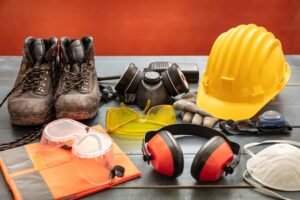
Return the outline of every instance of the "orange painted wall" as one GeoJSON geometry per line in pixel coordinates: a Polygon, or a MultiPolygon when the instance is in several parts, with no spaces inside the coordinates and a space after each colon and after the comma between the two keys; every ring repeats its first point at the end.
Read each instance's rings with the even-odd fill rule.
{"type": "Polygon", "coordinates": [[[23,42],[25,36],[48,37],[54,35],[58,37],[64,36],[77,37],[88,34],[94,36],[96,55],[198,55],[209,54],[212,44],[218,35],[230,28],[243,23],[254,23],[264,26],[278,37],[281,41],[286,54],[300,54],[300,0],[0,0],[0,55],[21,55],[23,42]]]}

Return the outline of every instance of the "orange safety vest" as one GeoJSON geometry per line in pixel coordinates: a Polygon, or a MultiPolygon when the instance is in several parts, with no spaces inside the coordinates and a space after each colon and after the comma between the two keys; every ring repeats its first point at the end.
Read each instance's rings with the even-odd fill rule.
{"type": "MultiPolygon", "coordinates": [[[[56,149],[42,159],[50,163],[57,162],[61,164],[50,166],[52,167],[46,166],[44,162],[40,162],[41,159],[36,157],[43,155],[34,153],[32,152],[37,152],[38,143],[30,144],[0,152],[0,165],[6,180],[13,193],[15,200],[52,199],[76,199],[98,191],[103,190],[112,186],[141,176],[140,172],[119,147],[113,141],[113,148],[114,158],[115,165],[119,165],[125,167],[125,172],[123,177],[116,177],[110,182],[100,186],[98,185],[94,185],[89,182],[76,171],[76,162],[73,162],[70,158],[71,151],[67,151],[61,148],[56,149]]],[[[101,126],[92,127],[101,132],[105,132],[101,126]]],[[[102,173],[96,169],[89,169],[96,172],[94,174],[102,173]]]]}

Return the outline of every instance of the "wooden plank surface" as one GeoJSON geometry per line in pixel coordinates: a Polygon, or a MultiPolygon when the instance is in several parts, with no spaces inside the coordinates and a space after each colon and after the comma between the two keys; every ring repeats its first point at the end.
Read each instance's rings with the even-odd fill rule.
{"type": "MultiPolygon", "coordinates": [[[[205,141],[201,138],[189,137],[180,137],[178,140],[183,150],[185,157],[185,168],[183,173],[178,179],[171,179],[162,176],[154,172],[151,167],[142,161],[140,148],[141,146],[141,140],[124,139],[113,137],[116,142],[142,172],[142,177],[119,185],[111,189],[88,196],[84,199],[140,199],[141,195],[145,199],[202,199],[251,199],[255,198],[264,199],[269,199],[269,198],[255,192],[243,181],[242,176],[248,156],[242,155],[241,162],[233,175],[222,178],[219,182],[198,184],[190,175],[190,167],[194,156],[197,151],[205,141]]],[[[286,88],[272,101],[261,110],[260,113],[265,110],[272,109],[282,112],[291,125],[296,126],[300,126],[300,119],[299,115],[300,107],[300,56],[286,56],[292,70],[291,78],[286,88]]],[[[147,67],[148,64],[153,61],[171,61],[181,63],[198,63],[201,72],[204,69],[207,58],[206,56],[192,56],[158,57],[150,56],[130,57],[126,56],[122,57],[115,57],[108,56],[104,57],[96,57],[96,64],[98,76],[121,75],[125,67],[132,62],[141,68],[147,67]]],[[[21,57],[3,57],[0,57],[0,99],[2,99],[12,86],[19,68],[21,57]]],[[[30,127],[19,127],[10,124],[6,105],[0,109],[0,143],[12,141],[20,137],[31,129],[30,127]]],[[[291,134],[287,135],[238,136],[230,136],[230,139],[237,142],[242,145],[250,142],[267,140],[268,139],[286,139],[300,141],[300,128],[295,128],[291,134]]],[[[90,126],[98,124],[105,126],[105,116],[106,110],[110,107],[116,107],[120,104],[116,101],[112,101],[100,108],[96,117],[90,120],[83,121],[90,126]]],[[[12,199],[11,194],[3,178],[0,175],[0,199],[12,199]]],[[[298,192],[286,193],[282,193],[290,198],[299,199],[300,193],[298,192]]],[[[192,91],[196,91],[197,84],[190,85],[192,91]]],[[[115,84],[117,81],[107,81],[103,84],[115,84]]],[[[253,149],[259,151],[262,147],[253,149]]],[[[178,122],[181,123],[178,117],[178,122]]]]}

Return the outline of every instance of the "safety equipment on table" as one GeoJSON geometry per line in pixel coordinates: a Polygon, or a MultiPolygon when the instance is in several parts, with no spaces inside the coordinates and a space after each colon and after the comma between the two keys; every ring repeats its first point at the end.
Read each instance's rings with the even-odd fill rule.
{"type": "Polygon", "coordinates": [[[41,134],[42,134],[42,130],[39,128],[34,128],[33,130],[25,134],[20,138],[19,138],[14,141],[5,143],[1,143],[0,146],[0,152],[6,150],[21,146],[28,144],[40,138],[41,134]]]}
{"type": "Polygon", "coordinates": [[[99,109],[100,93],[97,78],[94,53],[94,44],[92,36],[85,36],[80,39],[73,39],[65,37],[62,37],[60,41],[60,68],[58,84],[55,94],[56,101],[55,102],[55,110],[56,118],[70,118],[78,120],[91,119],[96,115],[99,109]]]}
{"type": "Polygon", "coordinates": [[[153,167],[157,172],[170,177],[177,177],[182,174],[184,161],[183,154],[179,145],[173,136],[176,135],[190,135],[209,139],[198,151],[192,163],[191,170],[191,174],[198,182],[213,181],[219,180],[224,171],[225,175],[233,173],[239,162],[240,156],[240,148],[239,144],[232,142],[222,133],[214,129],[203,126],[191,124],[176,124],[163,127],[161,130],[146,132],[142,145],[143,158],[145,162],[151,163],[153,167]]]}
{"type": "Polygon", "coordinates": [[[283,115],[276,111],[269,110],[260,115],[257,120],[239,120],[241,121],[226,120],[219,123],[219,126],[222,131],[227,134],[238,134],[245,133],[256,134],[277,133],[289,133],[292,131],[292,127],[289,124],[285,119],[283,115]]]}
{"type": "Polygon", "coordinates": [[[155,106],[149,109],[150,103],[146,106],[144,111],[138,112],[131,108],[125,106],[122,102],[120,108],[108,108],[106,115],[106,127],[108,132],[113,134],[114,136],[121,137],[137,139],[138,138],[143,138],[146,132],[152,130],[156,130],[168,125],[172,124],[176,122],[176,116],[173,107],[170,105],[161,105],[155,106]]]}
{"type": "Polygon", "coordinates": [[[243,174],[244,180],[254,187],[256,188],[256,190],[266,195],[286,200],[287,198],[280,195],[272,191],[268,188],[284,191],[300,191],[300,149],[299,151],[300,144],[299,142],[283,140],[267,140],[269,141],[249,143],[244,146],[244,151],[251,156],[246,165],[247,170],[243,174]],[[260,145],[264,145],[265,144],[274,144],[262,150],[259,153],[255,154],[248,148],[260,145]],[[256,181],[249,179],[249,176],[256,181]]]}
{"type": "Polygon", "coordinates": [[[213,127],[219,120],[219,119],[212,116],[208,113],[203,110],[196,105],[196,100],[197,94],[192,92],[188,92],[190,93],[183,94],[182,97],[173,104],[174,109],[183,111],[181,113],[181,115],[183,123],[188,123],[201,125],[209,127],[213,127]]]}
{"type": "Polygon", "coordinates": [[[146,68],[145,67],[144,72],[149,71],[155,71],[161,73],[168,69],[173,65],[175,64],[178,65],[178,66],[184,75],[187,81],[190,82],[198,82],[199,78],[199,69],[197,65],[198,64],[190,63],[176,63],[170,62],[156,61],[158,62],[153,62],[149,64],[148,68],[146,68]]]}
{"type": "MultiPolygon", "coordinates": [[[[109,138],[100,126],[89,128],[89,133],[84,133],[84,125],[73,133],[78,135],[78,138],[66,146],[72,147],[72,150],[63,145],[61,148],[50,148],[52,151],[45,151],[41,153],[41,148],[40,143],[35,143],[0,152],[0,164],[5,178],[16,200],[47,199],[76,199],[98,191],[103,190],[117,184],[139,177],[141,174],[135,166],[116,144],[112,142],[112,150],[104,145],[109,144],[109,138]],[[111,168],[108,179],[107,176],[108,168],[111,161],[107,159],[111,156],[104,151],[105,148],[109,152],[113,152],[112,160],[115,165],[111,168]],[[82,158],[82,164],[72,157],[82,158]],[[101,166],[101,161],[105,161],[105,165],[101,166]],[[101,153],[103,155],[98,157],[101,153]]],[[[61,135],[54,131],[61,131],[59,128],[49,127],[48,133],[44,136],[45,141],[49,141],[48,145],[61,144],[61,135]],[[55,138],[58,141],[54,142],[55,138]]],[[[66,125],[62,130],[68,132],[73,130],[75,124],[68,123],[70,130],[66,125]]],[[[72,133],[67,133],[65,139],[71,138],[72,133]]]]}
{"type": "Polygon", "coordinates": [[[124,73],[115,87],[116,91],[118,91],[120,95],[124,96],[125,103],[134,102],[143,109],[150,99],[151,106],[153,106],[170,103],[172,97],[176,96],[189,90],[188,86],[188,82],[186,81],[185,77],[179,68],[178,65],[174,64],[169,68],[160,74],[158,72],[152,71],[143,72],[137,68],[134,64],[131,64],[126,68],[124,73]]]}
{"type": "Polygon", "coordinates": [[[75,166],[78,173],[85,177],[87,181],[96,185],[102,185],[111,181],[110,176],[111,171],[114,167],[112,147],[112,140],[108,135],[99,133],[99,132],[71,119],[59,119],[61,120],[56,120],[48,124],[44,129],[37,153],[41,163],[46,166],[49,167],[55,166],[62,163],[57,162],[53,163],[49,161],[49,157],[55,149],[63,148],[67,150],[72,148],[72,154],[69,154],[69,160],[76,162],[75,166]],[[96,169],[102,173],[95,174],[93,169],[96,169]]]}
{"type": "Polygon", "coordinates": [[[282,49],[280,41],[275,38],[273,34],[262,27],[259,27],[253,24],[241,25],[231,29],[219,36],[212,47],[205,70],[202,76],[198,91],[197,101],[197,105],[214,116],[223,119],[242,120],[251,118],[265,105],[277,95],[286,85],[290,77],[290,69],[288,64],[285,59],[282,49]]]}
{"type": "MultiPolygon", "coordinates": [[[[144,72],[151,71],[155,71],[159,73],[161,73],[168,69],[169,68],[174,64],[178,65],[180,69],[184,75],[188,83],[189,82],[198,82],[199,78],[199,69],[196,63],[178,63],[162,61],[157,61],[149,64],[149,66],[143,70],[144,72]]],[[[119,79],[120,79],[121,76],[115,75],[116,76],[112,76],[98,77],[98,81],[112,80],[119,79]]]]}
{"type": "Polygon", "coordinates": [[[56,37],[46,39],[27,37],[24,43],[24,53],[21,66],[14,86],[0,103],[0,108],[8,98],[8,109],[10,113],[12,123],[18,125],[41,125],[42,127],[35,127],[34,130],[12,142],[0,144],[0,151],[24,145],[40,138],[42,130],[46,123],[53,119],[56,112],[56,118],[69,117],[79,119],[86,119],[94,116],[98,110],[100,96],[94,62],[93,38],[90,36],[85,36],[80,39],[61,38],[60,46],[56,37]],[[61,47],[59,51],[61,53],[60,58],[57,54],[59,46],[61,47]],[[62,64],[61,68],[58,64],[62,64]],[[56,111],[54,113],[54,106],[56,111]]]}
{"type": "Polygon", "coordinates": [[[10,115],[10,120],[13,124],[22,126],[37,125],[41,125],[52,119],[54,115],[53,108],[54,101],[53,96],[55,85],[55,79],[58,75],[56,73],[58,66],[57,60],[58,42],[57,38],[53,37],[46,39],[27,37],[24,42],[23,56],[18,74],[15,81],[14,86],[4,99],[0,105],[0,108],[6,99],[8,99],[8,111],[10,115]]]}

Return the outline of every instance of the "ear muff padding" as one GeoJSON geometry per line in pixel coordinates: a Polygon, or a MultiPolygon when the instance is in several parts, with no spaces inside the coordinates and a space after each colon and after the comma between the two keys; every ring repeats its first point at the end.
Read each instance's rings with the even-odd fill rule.
{"type": "Polygon", "coordinates": [[[167,176],[175,178],[176,177],[182,174],[183,170],[183,156],[182,151],[179,145],[172,135],[167,131],[161,131],[152,138],[147,144],[147,148],[152,157],[151,163],[154,169],[158,172],[167,176]]]}
{"type": "Polygon", "coordinates": [[[189,91],[188,84],[188,83],[184,75],[180,69],[177,64],[173,63],[171,67],[161,73],[162,79],[170,96],[176,96],[182,93],[187,92],[189,91]]]}
{"type": "Polygon", "coordinates": [[[143,78],[144,73],[140,70],[132,63],[125,69],[125,70],[119,81],[115,87],[115,88],[118,92],[122,94],[127,93],[135,93],[136,90],[140,83],[143,78]]]}
{"type": "Polygon", "coordinates": [[[193,161],[191,168],[191,175],[198,181],[215,181],[219,179],[222,175],[224,171],[224,168],[226,164],[232,161],[233,157],[233,153],[229,145],[223,138],[219,136],[216,136],[212,138],[201,147],[197,153],[193,161]]]}

